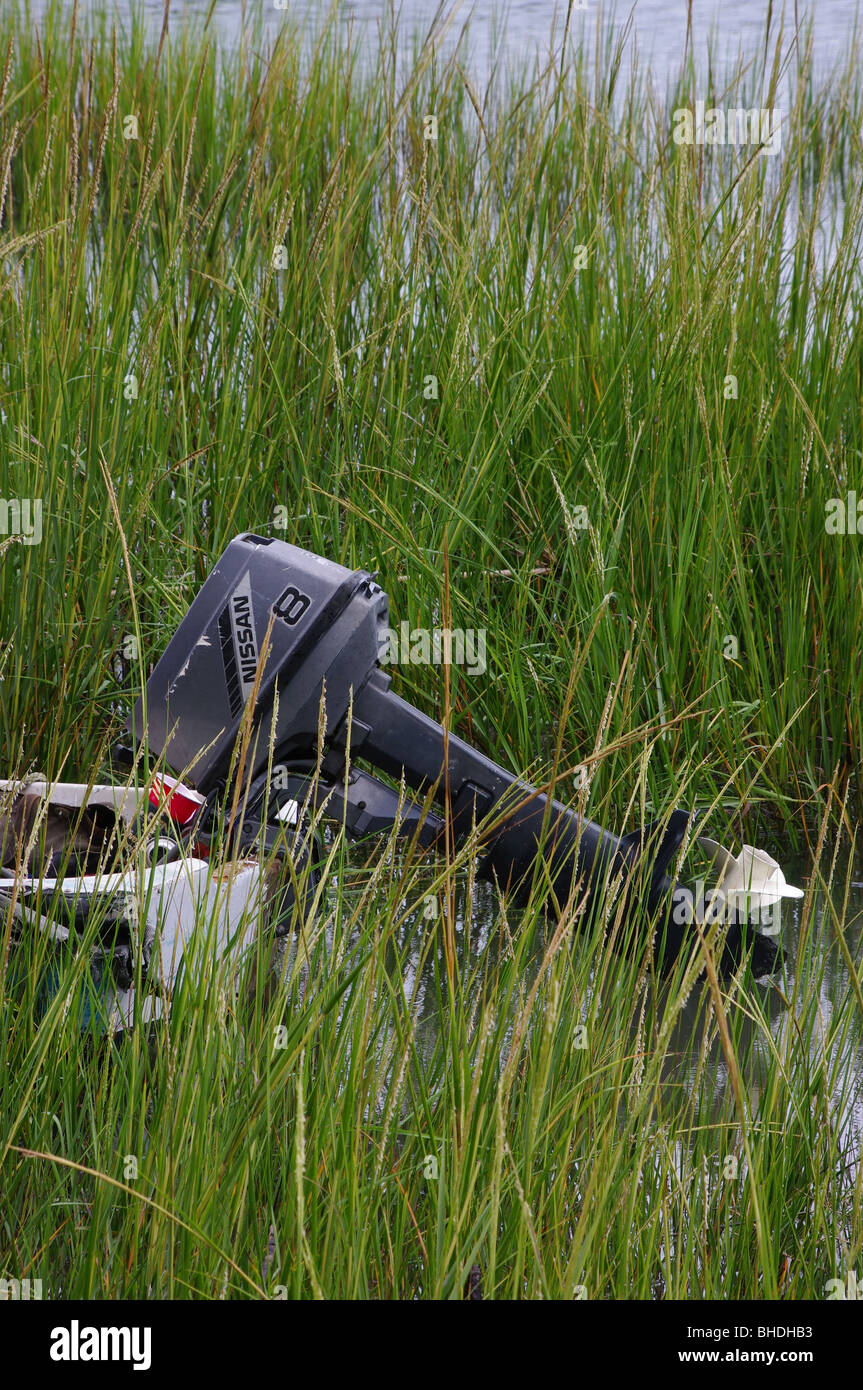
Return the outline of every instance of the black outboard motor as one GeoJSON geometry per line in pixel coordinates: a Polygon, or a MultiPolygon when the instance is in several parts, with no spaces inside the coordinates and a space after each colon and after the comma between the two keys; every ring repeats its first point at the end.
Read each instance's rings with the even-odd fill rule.
{"type": "MultiPolygon", "coordinates": [[[[537,869],[548,873],[549,894],[561,908],[579,884],[593,891],[620,872],[630,905],[656,923],[655,955],[664,968],[695,941],[695,901],[691,891],[667,875],[693,816],[676,809],[665,822],[620,838],[517,779],[433,721],[393,693],[378,658],[388,630],[388,598],[369,572],[355,571],[281,541],[248,534],[231,541],[198,594],[147,683],[145,708],[139,700],[128,726],[133,737],[204,796],[211,814],[231,792],[232,762],[246,705],[258,685],[242,797],[249,813],[271,797],[311,802],[342,821],[352,837],[393,828],[429,844],[443,841],[446,820],[402,799],[394,790],[357,765],[358,760],[405,782],[420,798],[429,791],[448,814],[456,846],[481,823],[482,874],[524,896],[537,869]],[[279,780],[268,776],[271,742],[279,780]],[[317,764],[323,705],[323,757],[317,764]]],[[[732,916],[721,965],[730,969],[753,939],[744,920],[732,916]]],[[[761,975],[776,967],[777,947],[768,937],[755,933],[754,969],[761,975]]]]}

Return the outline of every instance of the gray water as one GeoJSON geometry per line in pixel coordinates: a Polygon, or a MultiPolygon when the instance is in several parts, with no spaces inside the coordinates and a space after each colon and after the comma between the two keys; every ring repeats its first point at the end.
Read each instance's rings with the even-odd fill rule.
{"type": "MultiPolygon", "coordinates": [[[[863,1026],[851,1000],[854,988],[844,952],[838,948],[835,926],[838,917],[851,960],[859,962],[863,944],[863,870],[844,845],[837,854],[829,895],[814,874],[811,853],[794,853],[760,834],[755,843],[780,860],[788,882],[805,889],[807,900],[785,900],[781,913],[782,964],[773,976],[746,985],[758,1002],[752,1012],[741,1002],[743,1025],[738,1047],[743,1082],[752,1114],[758,1115],[761,1090],[769,1071],[772,1051],[783,1052],[790,1041],[805,1050],[813,1074],[823,1065],[830,1079],[831,1117],[853,1181],[859,1170],[863,1137],[863,1026]],[[810,992],[817,997],[821,1025],[817,1033],[804,1039],[799,1026],[806,1014],[801,1003],[810,992]],[[833,1032],[834,1019],[850,1014],[850,1028],[833,1032]],[[763,1010],[764,1025],[754,1016],[763,1010]]],[[[705,1047],[709,1084],[699,1103],[701,1123],[717,1122],[728,1109],[730,1078],[716,1028],[704,1037],[710,1014],[704,1012],[701,987],[694,989],[673,1026],[662,1068],[665,1101],[685,1106],[696,1084],[699,1048],[705,1047]]],[[[391,979],[399,979],[417,1028],[417,1045],[427,1058],[432,1055],[445,1024],[440,982],[446,974],[441,933],[416,912],[405,917],[387,957],[391,979]],[[431,954],[427,949],[430,931],[439,937],[431,954]]],[[[464,871],[456,880],[454,920],[457,974],[474,1009],[482,992],[481,978],[493,979],[501,947],[498,894],[489,883],[475,882],[469,890],[464,871]]],[[[549,917],[545,932],[538,932],[523,960],[525,994],[534,982],[555,924],[549,917]]],[[[351,854],[353,886],[339,890],[351,899],[370,871],[358,846],[351,854]]],[[[513,909],[508,928],[519,935],[519,913],[513,909]]],[[[829,877],[831,854],[822,859],[821,874],[829,877]]],[[[633,1029],[631,1044],[640,1045],[633,1029]]]]}
{"type": "MultiPolygon", "coordinates": [[[[636,0],[612,5],[593,0],[574,0],[569,24],[572,41],[589,55],[596,42],[597,18],[604,34],[625,40],[625,66],[648,67],[660,89],[677,75],[687,44],[688,22],[691,18],[691,47],[700,67],[710,51],[714,63],[761,55],[768,16],[772,44],[784,19],[784,36],[789,40],[798,23],[804,30],[811,19],[816,71],[827,72],[843,60],[858,21],[859,0],[817,0],[816,4],[759,0],[636,0]]],[[[431,0],[396,0],[400,39],[405,51],[435,25],[442,53],[449,52],[466,24],[470,24],[463,51],[474,77],[488,78],[496,55],[506,64],[560,52],[568,0],[447,0],[443,5],[431,0]]],[[[376,47],[379,28],[387,28],[392,0],[257,0],[171,0],[172,23],[181,23],[184,13],[199,20],[212,12],[211,27],[229,44],[239,39],[245,17],[248,24],[259,19],[267,35],[274,38],[286,24],[310,35],[318,30],[331,12],[346,37],[350,32],[367,52],[376,47]]],[[[81,12],[116,14],[122,24],[133,8],[131,0],[80,0],[81,12]]],[[[165,0],[137,0],[136,6],[156,33],[161,26],[165,0]]],[[[31,13],[36,19],[52,0],[30,0],[31,13]]],[[[71,10],[71,0],[63,0],[63,9],[71,10]]]]}

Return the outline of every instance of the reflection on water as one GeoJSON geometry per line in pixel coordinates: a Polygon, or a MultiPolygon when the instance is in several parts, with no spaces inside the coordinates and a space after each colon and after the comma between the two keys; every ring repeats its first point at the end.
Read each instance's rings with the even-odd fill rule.
{"type": "MultiPolygon", "coordinates": [[[[833,911],[845,922],[844,937],[851,960],[859,959],[863,938],[863,884],[851,878],[847,856],[838,859],[831,898],[810,886],[811,860],[783,856],[788,881],[807,886],[806,898],[783,903],[781,937],[784,953],[783,970],[770,980],[747,985],[732,1008],[734,1044],[751,1117],[757,1122],[761,1092],[779,1054],[792,1057],[801,1077],[801,1097],[831,1095],[830,1126],[852,1174],[858,1170],[863,1133],[863,1018],[846,956],[837,944],[833,911]],[[848,908],[842,908],[847,882],[848,908]]],[[[662,1060],[663,1109],[666,1115],[689,1113],[699,1127],[727,1120],[735,1112],[728,1069],[712,1010],[703,1008],[703,991],[696,987],[673,1023],[662,1060]]],[[[420,895],[420,906],[404,915],[387,949],[387,972],[392,982],[400,979],[406,1003],[416,1023],[417,1047],[427,1060],[434,1052],[447,1025],[446,967],[439,919],[426,920],[420,895]]],[[[519,914],[513,910],[503,920],[496,891],[490,884],[469,881],[463,872],[455,883],[455,936],[457,977],[466,995],[467,1014],[478,1019],[482,1004],[493,996],[499,969],[519,932],[519,914]]],[[[520,956],[520,1003],[525,999],[541,966],[555,924],[550,920],[520,956]]],[[[348,901],[359,898],[370,871],[367,859],[353,849],[350,875],[340,889],[348,901]]],[[[627,1045],[633,1053],[644,1045],[637,1017],[632,1022],[627,1045]]],[[[656,1005],[660,1016],[668,1000],[668,991],[661,991],[656,1005]]],[[[562,1017],[560,1026],[571,1029],[579,1020],[562,1017]]],[[[580,950],[576,933],[572,950],[580,950]]]]}

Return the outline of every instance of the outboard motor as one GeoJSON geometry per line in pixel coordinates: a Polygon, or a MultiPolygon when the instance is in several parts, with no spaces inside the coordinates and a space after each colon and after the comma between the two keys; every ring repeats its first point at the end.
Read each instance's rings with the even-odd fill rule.
{"type": "MultiPolygon", "coordinates": [[[[228,832],[250,837],[260,832],[259,808],[287,801],[313,805],[342,822],[351,838],[392,829],[428,845],[443,844],[448,816],[451,842],[458,847],[477,826],[481,873],[524,899],[538,870],[559,910],[582,887],[596,902],[600,886],[620,874],[628,909],[645,915],[655,927],[654,952],[663,969],[692,946],[703,915],[692,891],[668,875],[694,814],[677,809],[665,820],[620,838],[513,776],[395,694],[378,658],[388,633],[388,598],[372,576],[276,539],[247,534],[231,541],[202,587],[153,672],[127,726],[134,740],[206,799],[194,832],[199,844],[225,824],[224,815],[242,777],[243,822],[228,832]],[[243,767],[234,761],[242,722],[252,699],[251,728],[243,767]],[[369,768],[405,783],[418,798],[409,803],[369,768]],[[428,792],[443,814],[422,810],[428,792]]],[[[732,910],[721,965],[730,970],[752,944],[755,974],[767,974],[777,965],[778,947],[768,934],[749,932],[745,904],[732,910]]],[[[761,870],[774,878],[735,885],[744,898],[794,896],[774,861],[761,854],[761,870]]],[[[723,868],[738,862],[716,845],[723,868]]]]}

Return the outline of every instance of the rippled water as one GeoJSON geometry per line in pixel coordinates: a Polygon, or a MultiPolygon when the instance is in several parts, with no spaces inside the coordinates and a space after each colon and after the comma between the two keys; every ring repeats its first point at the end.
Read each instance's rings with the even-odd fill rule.
{"type": "MultiPolygon", "coordinates": [[[[660,86],[677,73],[686,45],[690,9],[693,51],[703,60],[710,42],[715,59],[758,54],[763,44],[767,17],[771,17],[771,38],[777,36],[784,15],[785,35],[790,35],[796,24],[812,20],[816,65],[821,69],[833,67],[845,55],[861,9],[857,0],[822,0],[816,4],[773,3],[769,0],[690,0],[638,0],[613,6],[590,0],[574,0],[570,26],[574,39],[589,51],[595,43],[598,15],[604,32],[627,37],[627,61],[631,62],[637,49],[641,65],[649,65],[660,86]]],[[[449,23],[441,46],[446,50],[469,20],[468,59],[475,73],[487,76],[498,44],[503,57],[519,60],[560,47],[568,0],[449,0],[442,6],[431,0],[402,0],[398,6],[402,43],[408,47],[416,36],[425,36],[438,13],[449,23]]],[[[260,17],[267,31],[274,35],[287,21],[311,33],[333,11],[339,25],[374,47],[379,27],[386,24],[391,8],[390,0],[347,0],[333,5],[324,0],[172,0],[171,15],[178,23],[185,12],[198,18],[212,12],[212,24],[227,41],[239,36],[244,14],[249,20],[260,17]]],[[[81,9],[127,17],[132,7],[130,0],[81,0],[81,9]]],[[[161,26],[165,0],[137,0],[152,26],[161,26]]],[[[31,0],[31,13],[37,17],[50,0],[31,0]]]]}
{"type": "MultiPolygon", "coordinates": [[[[848,1029],[833,1036],[830,1020],[847,1006],[852,984],[844,953],[837,947],[831,901],[812,877],[811,855],[787,853],[779,844],[759,842],[781,861],[788,882],[806,888],[808,901],[787,900],[782,906],[780,938],[784,955],[782,969],[771,979],[752,984],[765,1018],[766,1028],[744,1009],[737,1055],[744,1060],[742,1077],[753,1113],[757,1113],[760,1092],[770,1068],[772,1049],[783,1052],[789,1031],[807,1051],[813,1069],[823,1065],[832,1078],[833,1122],[854,1173],[860,1165],[863,1134],[863,1036],[858,1016],[848,1029]],[[821,1030],[804,1044],[799,1027],[800,1003],[811,991],[817,993],[821,1030]]],[[[439,986],[445,972],[442,938],[430,954],[427,949],[429,932],[435,929],[415,915],[406,917],[387,956],[391,978],[399,978],[416,1020],[418,1045],[430,1056],[443,1026],[445,1007],[439,986]]],[[[475,982],[468,997],[481,990],[480,979],[492,978],[501,946],[498,896],[490,884],[476,882],[469,895],[466,876],[460,873],[456,886],[455,945],[459,980],[475,982]]],[[[670,1036],[662,1070],[669,1100],[675,1095],[683,1102],[696,1081],[700,1049],[708,1018],[699,1001],[700,989],[695,989],[678,1017],[670,1036]]],[[[837,856],[831,895],[836,917],[844,923],[844,938],[852,960],[859,961],[863,937],[863,882],[843,849],[837,856]],[[848,908],[842,904],[847,883],[848,908]]],[[[702,1122],[727,1110],[729,1077],[719,1037],[713,1028],[705,1052],[710,1089],[702,1094],[702,1122]]],[[[548,942],[539,933],[524,960],[524,988],[527,992],[540,968],[548,942]]],[[[351,856],[354,882],[340,885],[348,899],[358,892],[368,872],[358,846],[351,856]]],[[[518,934],[518,913],[513,911],[509,929],[518,934]]],[[[830,854],[822,862],[822,875],[828,872],[830,854]]],[[[632,1043],[639,1045],[633,1029],[632,1043]]]]}

